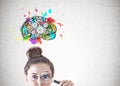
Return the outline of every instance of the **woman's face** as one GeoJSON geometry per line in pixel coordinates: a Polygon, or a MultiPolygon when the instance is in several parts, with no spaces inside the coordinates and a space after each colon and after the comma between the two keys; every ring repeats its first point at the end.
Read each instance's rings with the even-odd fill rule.
{"type": "Polygon", "coordinates": [[[32,65],[31,66],[28,70],[28,74],[26,76],[26,81],[28,82],[29,86],[51,86],[52,78],[52,73],[50,69],[49,65],[48,65],[44,63],[40,63],[32,65]]]}

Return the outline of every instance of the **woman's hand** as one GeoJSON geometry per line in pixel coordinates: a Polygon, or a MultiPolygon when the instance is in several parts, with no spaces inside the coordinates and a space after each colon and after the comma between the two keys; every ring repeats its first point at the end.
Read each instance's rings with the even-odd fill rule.
{"type": "Polygon", "coordinates": [[[64,80],[60,81],[60,86],[74,86],[73,82],[70,80],[64,80]]]}

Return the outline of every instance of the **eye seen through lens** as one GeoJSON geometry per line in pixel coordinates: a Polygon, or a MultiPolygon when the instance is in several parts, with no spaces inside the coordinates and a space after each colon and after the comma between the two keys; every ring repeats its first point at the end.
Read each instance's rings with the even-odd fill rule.
{"type": "Polygon", "coordinates": [[[40,79],[44,81],[49,81],[51,78],[49,73],[45,72],[41,74],[40,79]]]}

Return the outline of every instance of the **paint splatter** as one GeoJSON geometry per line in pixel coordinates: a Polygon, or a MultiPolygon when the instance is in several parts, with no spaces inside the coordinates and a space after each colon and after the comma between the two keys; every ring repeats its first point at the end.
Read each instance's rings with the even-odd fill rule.
{"type": "Polygon", "coordinates": [[[60,27],[64,24],[58,23],[57,23],[60,27]]]}
{"type": "Polygon", "coordinates": [[[63,38],[63,36],[64,35],[60,34],[60,37],[63,38]]]}
{"type": "Polygon", "coordinates": [[[52,9],[48,9],[48,13],[51,14],[52,13],[52,9]]]}
{"type": "Polygon", "coordinates": [[[47,21],[50,23],[54,23],[55,21],[53,18],[49,17],[48,16],[47,21]]]}
{"type": "Polygon", "coordinates": [[[23,16],[26,17],[26,15],[23,16]]]}
{"type": "Polygon", "coordinates": [[[30,11],[28,11],[28,15],[30,15],[30,11]]]}
{"type": "Polygon", "coordinates": [[[21,40],[21,38],[17,37],[16,36],[16,41],[21,40]]]}
{"type": "Polygon", "coordinates": [[[38,12],[38,10],[39,9],[35,8],[35,12],[38,12]]]}
{"type": "Polygon", "coordinates": [[[44,12],[42,16],[45,17],[47,16],[47,12],[44,12]]]}
{"type": "Polygon", "coordinates": [[[42,16],[45,17],[52,13],[52,9],[48,9],[48,11],[42,12],[42,16]]]}

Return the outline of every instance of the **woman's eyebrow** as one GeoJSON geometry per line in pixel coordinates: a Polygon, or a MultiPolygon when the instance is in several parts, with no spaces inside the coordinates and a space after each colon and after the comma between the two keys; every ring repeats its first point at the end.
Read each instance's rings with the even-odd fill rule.
{"type": "Polygon", "coordinates": [[[33,74],[37,75],[37,73],[30,73],[33,74]]]}

